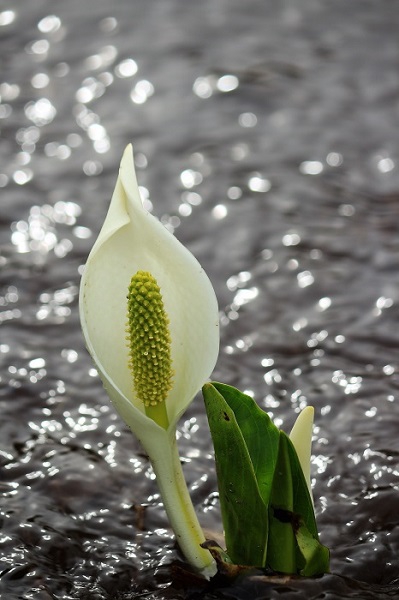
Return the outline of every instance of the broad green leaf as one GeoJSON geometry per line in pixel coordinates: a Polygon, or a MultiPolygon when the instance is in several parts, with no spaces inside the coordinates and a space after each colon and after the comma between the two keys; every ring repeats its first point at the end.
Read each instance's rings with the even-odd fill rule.
{"type": "Polygon", "coordinates": [[[269,537],[267,555],[267,564],[276,571],[287,573],[299,573],[305,576],[321,575],[329,570],[329,551],[319,541],[312,501],[302,469],[293,444],[285,433],[280,430],[280,440],[279,451],[270,501],[269,537]]]}
{"type": "Polygon", "coordinates": [[[221,395],[233,411],[238,425],[240,429],[248,450],[258,484],[260,494],[266,507],[268,505],[277,457],[279,440],[279,430],[273,423],[267,413],[261,409],[251,397],[231,386],[215,382],[211,383],[221,395]]]}
{"type": "Polygon", "coordinates": [[[250,455],[244,438],[232,409],[215,386],[210,383],[204,385],[203,392],[207,415],[214,446],[221,508],[227,552],[232,562],[239,565],[264,566],[268,532],[268,513],[261,496],[250,455]]]}
{"type": "Polygon", "coordinates": [[[270,499],[269,512],[269,533],[267,553],[267,565],[277,572],[293,574],[297,572],[296,563],[296,541],[292,524],[294,507],[294,494],[290,460],[290,455],[288,447],[287,437],[284,433],[280,431],[277,462],[276,463],[270,499]]]}
{"type": "Polygon", "coordinates": [[[306,527],[302,521],[296,531],[296,537],[299,550],[302,555],[304,563],[303,568],[298,572],[303,576],[314,576],[329,572],[329,562],[330,554],[328,548],[321,544],[310,532],[306,527]]]}

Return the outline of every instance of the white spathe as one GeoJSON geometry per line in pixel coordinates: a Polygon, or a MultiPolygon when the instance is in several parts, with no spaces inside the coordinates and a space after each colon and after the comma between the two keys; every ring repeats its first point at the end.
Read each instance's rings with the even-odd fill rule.
{"type": "Polygon", "coordinates": [[[80,315],[82,328],[88,349],[95,363],[105,388],[119,413],[143,445],[153,465],[167,512],[181,547],[190,562],[205,572],[211,561],[209,553],[197,547],[204,538],[197,523],[190,523],[195,517],[188,495],[184,489],[175,443],[176,422],[210,375],[216,363],[219,347],[219,325],[217,300],[209,279],[196,259],[157,219],[143,208],[135,174],[132,145],[128,145],[123,155],[116,185],[104,224],[87,260],[81,283],[80,296],[80,315]],[[142,402],[137,399],[133,385],[133,376],[128,366],[129,360],[126,338],[127,308],[127,291],[132,276],[139,270],[150,272],[155,278],[161,290],[166,312],[170,320],[172,367],[174,374],[172,387],[165,401],[170,426],[165,430],[146,415],[142,402]],[[169,482],[174,478],[177,489],[173,490],[173,484],[167,482],[169,476],[169,482]],[[189,535],[187,528],[195,532],[189,535]]]}
{"type": "Polygon", "coordinates": [[[207,276],[195,257],[152,215],[143,208],[135,176],[132,146],[128,145],[124,153],[117,182],[109,210],[99,236],[90,253],[81,282],[80,311],[82,327],[88,349],[98,367],[99,373],[118,410],[126,411],[125,403],[133,404],[137,425],[129,423],[138,437],[142,438],[141,428],[148,426],[143,404],[136,397],[133,387],[132,374],[128,366],[129,359],[126,339],[127,305],[126,296],[131,277],[139,270],[151,272],[160,287],[166,311],[170,321],[172,364],[174,372],[173,385],[166,400],[167,411],[171,429],[211,373],[217,360],[219,346],[218,309],[215,293],[207,276]]]}
{"type": "Polygon", "coordinates": [[[310,472],[311,449],[313,432],[314,410],[313,406],[306,406],[299,414],[296,420],[289,436],[292,443],[296,451],[308,488],[313,503],[313,497],[311,485],[310,472]]]}

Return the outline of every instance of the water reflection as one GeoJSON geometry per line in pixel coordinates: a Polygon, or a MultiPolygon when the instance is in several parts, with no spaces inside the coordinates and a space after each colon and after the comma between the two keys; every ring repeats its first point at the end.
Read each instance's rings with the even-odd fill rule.
{"type": "Polygon", "coordinates": [[[153,84],[149,81],[144,79],[137,82],[131,92],[130,96],[133,103],[141,105],[145,103],[154,93],[154,88],[153,84]]]}
{"type": "MultiPolygon", "coordinates": [[[[70,226],[75,225],[77,218],[81,213],[81,209],[79,205],[73,202],[58,201],[54,205],[32,206],[29,217],[27,221],[20,221],[13,223],[11,227],[12,231],[11,240],[16,249],[20,253],[26,253],[31,251],[45,254],[53,250],[58,257],[63,257],[71,251],[73,247],[73,243],[68,239],[59,238],[56,228],[58,224],[70,226]]],[[[74,234],[81,234],[83,230],[77,229],[74,234]]],[[[82,235],[87,235],[87,231],[82,235]]]]}
{"type": "Polygon", "coordinates": [[[323,165],[320,161],[316,161],[314,160],[312,161],[305,161],[300,164],[299,169],[300,172],[307,175],[319,175],[323,170],[323,165]]]}
{"type": "MultiPolygon", "coordinates": [[[[152,197],[162,223],[189,245],[211,275],[221,300],[222,346],[216,377],[246,390],[287,427],[302,405],[315,404],[314,489],[319,498],[322,534],[333,547],[334,570],[378,585],[395,580],[395,510],[398,485],[397,452],[397,295],[397,196],[398,184],[395,95],[392,91],[398,68],[389,10],[364,7],[353,21],[344,8],[323,5],[315,16],[313,3],[305,1],[300,11],[276,11],[260,1],[244,16],[239,2],[184,11],[157,1],[150,10],[105,1],[102,10],[91,0],[76,11],[72,3],[59,4],[56,14],[47,14],[35,2],[22,11],[5,7],[0,11],[4,64],[0,85],[2,222],[0,260],[3,275],[0,298],[3,422],[1,460],[5,462],[2,560],[10,569],[19,563],[27,571],[9,580],[21,597],[31,592],[36,570],[41,594],[65,596],[87,592],[108,600],[115,591],[165,597],[154,576],[155,568],[176,556],[148,462],[106,402],[96,371],[85,354],[77,322],[78,279],[94,235],[102,222],[116,173],[115,166],[124,144],[134,140],[139,179],[146,208],[152,211],[152,197]],[[131,592],[141,567],[148,567],[154,582],[131,592]],[[326,21],[332,25],[321,49],[319,32],[326,21]]],[[[212,529],[218,522],[218,498],[202,406],[199,400],[181,427],[179,442],[201,515],[212,529]]],[[[330,583],[316,582],[328,596],[330,583]]],[[[349,594],[359,594],[355,582],[349,594]]]]}
{"type": "Polygon", "coordinates": [[[5,10],[0,13],[0,26],[7,26],[14,22],[16,15],[15,11],[11,10],[5,10]]]}
{"type": "Polygon", "coordinates": [[[116,76],[122,78],[126,78],[133,77],[137,73],[138,69],[137,63],[133,58],[128,58],[123,60],[117,65],[115,67],[114,71],[116,76]]]}
{"type": "Polygon", "coordinates": [[[43,33],[50,34],[55,32],[59,30],[61,26],[61,20],[58,16],[54,15],[48,15],[39,21],[37,26],[39,30],[43,33]]]}
{"type": "Polygon", "coordinates": [[[268,192],[271,188],[271,182],[258,173],[251,175],[248,181],[248,186],[251,191],[255,192],[264,193],[268,192]]]}

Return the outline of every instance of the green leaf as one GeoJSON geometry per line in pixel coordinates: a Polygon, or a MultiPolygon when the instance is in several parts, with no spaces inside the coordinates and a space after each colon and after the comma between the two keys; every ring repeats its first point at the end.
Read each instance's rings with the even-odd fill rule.
{"type": "Polygon", "coordinates": [[[267,414],[256,403],[253,399],[233,387],[214,382],[205,385],[203,391],[210,429],[214,445],[221,507],[228,556],[235,565],[246,565],[256,567],[269,567],[277,572],[307,576],[320,575],[329,570],[329,551],[319,541],[312,500],[304,474],[294,446],[288,436],[274,425],[267,414]]]}
{"type": "Polygon", "coordinates": [[[260,493],[265,505],[268,505],[277,457],[279,440],[279,430],[273,423],[267,413],[260,408],[252,398],[233,387],[222,383],[212,382],[213,387],[221,394],[234,413],[236,420],[246,444],[251,460],[260,493]]]}
{"type": "Polygon", "coordinates": [[[290,457],[288,446],[288,439],[286,435],[280,431],[277,462],[276,463],[270,499],[269,514],[269,534],[267,554],[267,564],[274,570],[283,573],[296,573],[296,542],[292,523],[294,511],[294,496],[290,457]]]}
{"type": "Polygon", "coordinates": [[[329,572],[329,562],[330,554],[328,548],[321,544],[310,532],[302,521],[301,521],[296,531],[296,538],[299,550],[304,560],[304,565],[300,572],[301,576],[314,576],[323,574],[329,572]]]}
{"type": "Polygon", "coordinates": [[[321,575],[329,570],[329,550],[319,542],[317,528],[313,506],[306,481],[293,444],[285,433],[280,430],[280,442],[277,462],[270,501],[270,511],[269,534],[267,557],[267,564],[274,570],[285,573],[299,573],[305,576],[321,575]]]}
{"type": "Polygon", "coordinates": [[[244,437],[233,411],[223,396],[214,385],[207,383],[203,388],[204,399],[211,433],[215,451],[215,457],[221,508],[227,552],[232,562],[239,565],[264,566],[268,532],[268,515],[266,506],[262,499],[252,462],[244,437]]]}

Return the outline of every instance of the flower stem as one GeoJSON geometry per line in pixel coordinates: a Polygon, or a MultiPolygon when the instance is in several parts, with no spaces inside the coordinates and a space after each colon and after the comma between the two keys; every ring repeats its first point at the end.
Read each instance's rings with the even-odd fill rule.
{"type": "Polygon", "coordinates": [[[150,457],[166,512],[175,534],[178,545],[190,564],[202,573],[208,579],[216,573],[216,566],[209,552],[201,548],[200,544],[204,542],[205,538],[194,510],[182,469],[176,441],[175,431],[169,432],[171,437],[168,444],[160,448],[156,453],[152,452],[150,457]]]}

